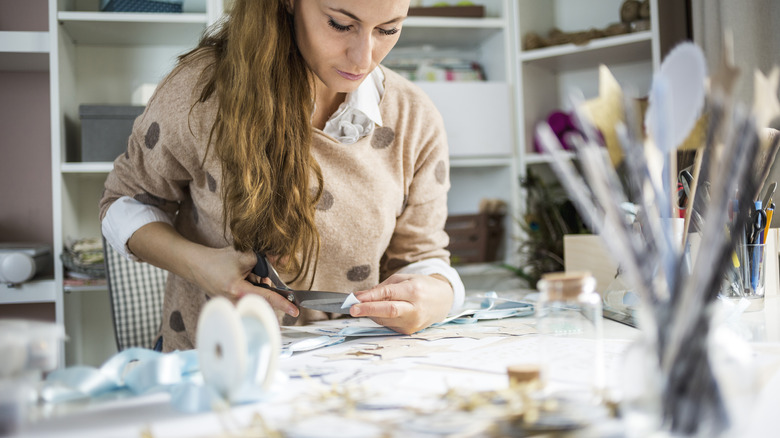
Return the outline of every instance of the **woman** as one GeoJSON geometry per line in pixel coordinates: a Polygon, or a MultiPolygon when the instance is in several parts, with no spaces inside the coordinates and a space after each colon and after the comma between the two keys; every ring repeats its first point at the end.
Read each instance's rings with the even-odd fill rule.
{"type": "MultiPolygon", "coordinates": [[[[161,83],[142,116],[136,120],[126,153],[116,159],[100,204],[103,234],[119,252],[169,270],[161,331],[164,351],[193,348],[198,314],[206,299],[220,295],[235,300],[246,294],[259,294],[288,319],[299,317],[299,309],[279,295],[251,284],[260,280],[250,273],[256,261],[254,251],[269,253],[285,281],[295,288],[354,292],[360,302],[351,307],[351,316],[366,317],[402,333],[413,333],[443,319],[463,301],[463,284],[449,264],[448,239],[443,229],[449,184],[447,143],[440,115],[422,92],[400,76],[378,65],[397,42],[410,0],[237,0],[227,20],[190,52],[182,56],[174,71],[161,83]]],[[[299,322],[325,317],[310,311],[299,322]]]]}

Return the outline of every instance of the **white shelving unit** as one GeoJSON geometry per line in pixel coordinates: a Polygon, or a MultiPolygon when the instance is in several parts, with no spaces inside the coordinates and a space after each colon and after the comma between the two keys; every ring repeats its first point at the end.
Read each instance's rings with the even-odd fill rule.
{"type": "MultiPolygon", "coordinates": [[[[199,13],[116,13],[99,11],[99,0],[49,0],[49,27],[51,31],[51,55],[52,145],[52,175],[54,191],[54,254],[62,253],[65,241],[71,238],[100,237],[97,203],[102,192],[104,180],[113,167],[112,162],[69,162],[73,150],[79,147],[79,118],[78,109],[80,104],[130,104],[133,90],[143,83],[157,83],[172,69],[178,56],[195,46],[204,30],[221,16],[223,5],[221,0],[206,0],[206,11],[199,13]]],[[[55,266],[55,295],[63,302],[65,327],[70,339],[65,350],[65,363],[99,365],[115,351],[108,294],[105,286],[63,287],[64,271],[62,264],[57,262],[55,266]]]]}
{"type": "MultiPolygon", "coordinates": [[[[519,146],[519,168],[524,176],[528,166],[542,165],[550,163],[550,158],[533,150],[533,137],[536,124],[545,119],[552,110],[570,110],[568,97],[573,90],[580,90],[587,100],[598,96],[598,67],[602,64],[608,66],[626,92],[631,92],[644,97],[649,89],[653,73],[660,64],[660,45],[657,0],[650,0],[651,26],[649,30],[590,40],[586,45],[567,44],[524,51],[520,43],[516,57],[518,76],[517,99],[519,146]]],[[[519,0],[515,26],[516,40],[520,42],[529,31],[545,36],[553,27],[569,33],[594,28],[603,28],[620,21],[620,7],[624,0],[519,0]]]]}
{"type": "MultiPolygon", "coordinates": [[[[0,183],[3,187],[0,191],[3,207],[0,217],[0,241],[23,242],[29,241],[38,244],[51,244],[54,215],[42,205],[51,201],[51,188],[48,178],[42,178],[41,173],[50,173],[50,137],[48,132],[41,132],[41,127],[47,130],[50,110],[47,87],[50,67],[51,36],[47,29],[46,0],[30,0],[26,2],[6,2],[0,5],[0,107],[0,130],[3,134],[0,140],[0,183]]],[[[63,322],[62,301],[56,287],[56,280],[44,274],[24,283],[11,286],[0,283],[0,317],[28,317],[63,322]]]]}
{"type": "MultiPolygon", "coordinates": [[[[513,61],[517,48],[513,30],[515,0],[484,0],[473,2],[485,7],[485,18],[410,17],[405,20],[401,39],[388,57],[419,57],[432,58],[453,56],[480,63],[488,80],[481,82],[418,82],[419,86],[430,96],[444,118],[450,149],[451,188],[448,199],[449,214],[476,214],[482,199],[501,199],[507,203],[508,209],[504,224],[505,238],[498,256],[500,260],[511,259],[515,253],[516,220],[520,197],[517,179],[517,139],[513,121],[515,112],[514,96],[516,67],[513,61]]],[[[430,6],[437,2],[431,0],[422,2],[422,6],[430,6]]]]}

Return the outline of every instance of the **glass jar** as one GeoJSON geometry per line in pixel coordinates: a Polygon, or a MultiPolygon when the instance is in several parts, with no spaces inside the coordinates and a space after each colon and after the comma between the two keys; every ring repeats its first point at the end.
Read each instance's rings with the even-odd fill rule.
{"type": "Polygon", "coordinates": [[[554,386],[565,385],[568,389],[589,387],[598,402],[605,388],[605,373],[602,320],[602,299],[595,289],[597,280],[588,272],[558,272],[543,275],[537,286],[540,293],[536,308],[537,329],[542,339],[540,345],[542,359],[545,365],[544,380],[554,386]]]}

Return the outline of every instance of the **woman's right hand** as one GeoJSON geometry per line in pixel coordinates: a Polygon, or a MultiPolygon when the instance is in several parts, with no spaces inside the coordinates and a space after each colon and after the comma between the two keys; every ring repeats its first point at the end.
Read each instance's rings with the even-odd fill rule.
{"type": "Polygon", "coordinates": [[[299,310],[296,306],[284,297],[277,293],[253,284],[262,282],[271,285],[269,278],[261,278],[251,272],[257,261],[256,255],[252,252],[240,252],[231,247],[217,248],[203,247],[203,250],[191,271],[192,279],[212,296],[223,296],[235,302],[242,297],[249,294],[259,295],[268,301],[274,309],[280,310],[294,317],[298,316],[299,310]]]}
{"type": "Polygon", "coordinates": [[[231,247],[213,248],[195,243],[183,237],[171,225],[161,222],[152,222],[140,228],[130,237],[127,244],[132,253],[142,260],[156,266],[169,271],[198,285],[210,296],[223,296],[234,302],[245,295],[252,294],[261,296],[274,308],[295,317],[299,315],[299,309],[284,297],[272,291],[252,284],[250,280],[256,283],[263,282],[270,284],[270,280],[258,278],[251,272],[257,261],[255,254],[251,252],[239,252],[231,247]]]}

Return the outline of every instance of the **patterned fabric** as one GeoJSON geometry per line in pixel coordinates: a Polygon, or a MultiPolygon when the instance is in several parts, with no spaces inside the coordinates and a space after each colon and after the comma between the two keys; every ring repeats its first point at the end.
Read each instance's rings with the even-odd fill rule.
{"type": "Polygon", "coordinates": [[[182,12],[182,1],[178,0],[112,0],[109,1],[103,0],[101,10],[107,12],[142,12],[165,13],[178,13],[182,12]]]}
{"type": "Polygon", "coordinates": [[[129,260],[121,255],[109,245],[104,243],[105,258],[109,291],[118,351],[133,347],[153,348],[159,333],[161,322],[162,305],[167,275],[167,271],[146,263],[129,260]]]}

